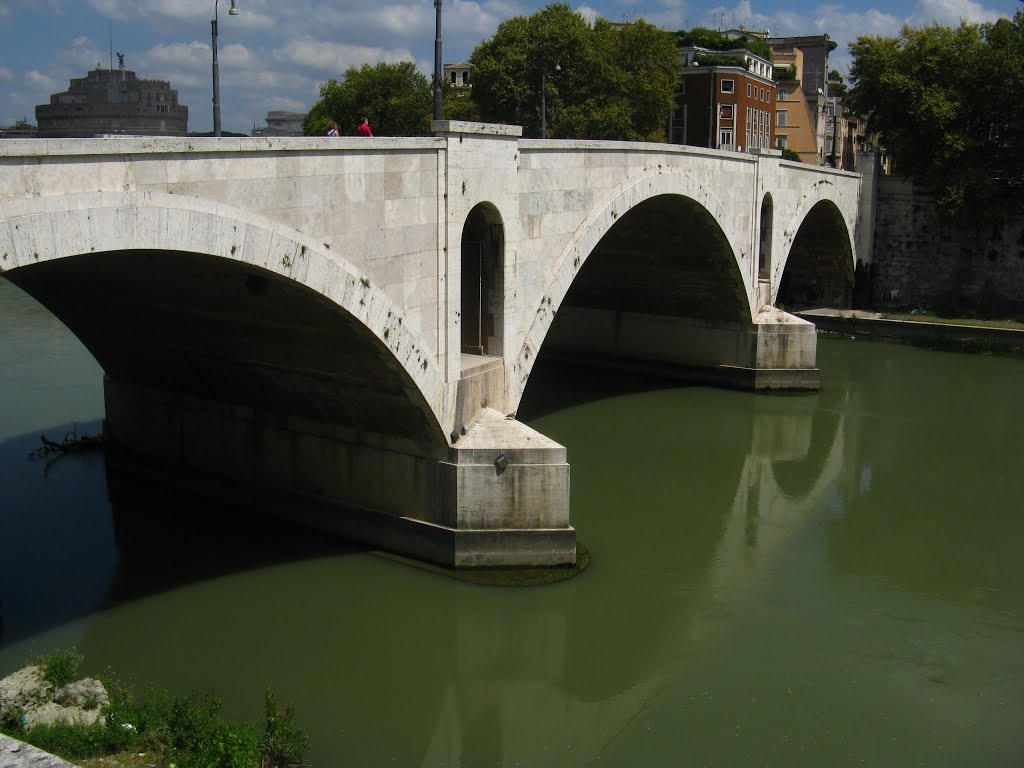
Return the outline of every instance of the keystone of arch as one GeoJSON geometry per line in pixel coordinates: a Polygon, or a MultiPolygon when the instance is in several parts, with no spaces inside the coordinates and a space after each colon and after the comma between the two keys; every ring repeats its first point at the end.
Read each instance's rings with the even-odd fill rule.
{"type": "Polygon", "coordinates": [[[0,273],[23,266],[90,253],[129,250],[183,251],[219,257],[259,267],[299,283],[333,301],[340,308],[359,320],[391,354],[417,386],[440,429],[450,404],[433,352],[409,326],[408,320],[379,287],[371,284],[350,262],[330,252],[312,238],[261,215],[204,199],[154,192],[109,192],[11,200],[0,203],[0,273]]]}
{"type": "Polygon", "coordinates": [[[727,241],[749,302],[751,288],[747,269],[741,269],[737,254],[747,257],[743,249],[744,236],[728,225],[732,220],[725,207],[709,187],[698,182],[689,172],[657,168],[646,170],[629,178],[611,190],[579,225],[553,265],[550,279],[528,316],[533,318],[518,354],[512,361],[513,367],[511,374],[517,381],[517,396],[521,395],[530,372],[556,314],[577,275],[600,241],[621,217],[646,200],[663,195],[673,195],[687,198],[701,205],[720,227],[727,241]]]}

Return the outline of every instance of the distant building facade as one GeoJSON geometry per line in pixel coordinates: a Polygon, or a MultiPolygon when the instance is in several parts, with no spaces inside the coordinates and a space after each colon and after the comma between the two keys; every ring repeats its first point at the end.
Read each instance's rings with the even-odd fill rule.
{"type": "Polygon", "coordinates": [[[797,48],[786,52],[776,53],[773,57],[777,81],[777,99],[775,119],[775,148],[782,150],[789,149],[798,155],[801,162],[819,166],[823,160],[817,138],[817,119],[815,109],[808,101],[803,88],[804,72],[804,60],[802,51],[797,48]]]}
{"type": "Polygon", "coordinates": [[[188,107],[178,103],[178,92],[171,88],[168,81],[139,79],[135,72],[124,69],[123,56],[119,55],[121,62],[119,69],[94,69],[83,78],[71,79],[68,91],[51,95],[50,103],[35,107],[39,138],[85,138],[109,134],[145,136],[182,136],[187,135],[188,107]]]}
{"type": "Polygon", "coordinates": [[[774,116],[776,93],[772,62],[744,48],[716,51],[693,46],[679,48],[680,75],[675,107],[670,116],[669,127],[669,142],[743,152],[774,148],[774,116]]]}
{"type": "Polygon", "coordinates": [[[458,63],[454,64],[444,64],[444,80],[457,90],[467,89],[471,89],[472,85],[470,80],[472,68],[470,64],[466,63],[458,63]]]}
{"type": "Polygon", "coordinates": [[[12,126],[0,126],[0,139],[5,138],[36,138],[37,134],[36,126],[29,124],[26,119],[16,121],[12,126]]]}
{"type": "Polygon", "coordinates": [[[829,53],[837,48],[837,43],[826,34],[819,35],[784,37],[769,37],[763,41],[769,46],[776,64],[780,65],[799,51],[800,61],[798,79],[802,95],[801,101],[806,103],[815,138],[816,158],[813,162],[820,165],[827,163],[826,143],[825,139],[828,127],[825,113],[829,95],[828,91],[829,53]]]}
{"type": "Polygon", "coordinates": [[[267,114],[265,127],[254,127],[251,136],[258,137],[299,136],[303,136],[303,121],[306,113],[300,113],[284,111],[269,111],[267,114]]]}

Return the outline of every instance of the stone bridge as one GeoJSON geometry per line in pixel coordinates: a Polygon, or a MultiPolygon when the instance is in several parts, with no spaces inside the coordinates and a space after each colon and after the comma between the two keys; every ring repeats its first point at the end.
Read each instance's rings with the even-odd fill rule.
{"type": "Polygon", "coordinates": [[[778,308],[800,304],[848,305],[852,293],[861,188],[859,175],[782,161],[777,154],[749,155],[659,144],[521,139],[519,127],[439,122],[429,138],[344,138],[13,140],[0,142],[0,273],[42,302],[80,338],[104,369],[108,460],[182,482],[255,510],[288,515],[403,553],[452,566],[562,564],[575,559],[575,532],[569,521],[569,469],[564,448],[513,418],[539,354],[748,389],[815,389],[815,327],[778,308]]]}

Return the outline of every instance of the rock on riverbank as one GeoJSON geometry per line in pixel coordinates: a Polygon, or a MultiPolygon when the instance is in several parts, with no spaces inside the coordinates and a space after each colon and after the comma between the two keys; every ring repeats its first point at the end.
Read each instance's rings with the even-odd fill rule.
{"type": "Polygon", "coordinates": [[[12,716],[19,717],[25,728],[61,722],[72,724],[92,724],[100,721],[103,710],[109,703],[108,693],[101,682],[93,678],[85,678],[57,689],[43,678],[41,668],[31,664],[0,680],[0,719],[12,716]]]}

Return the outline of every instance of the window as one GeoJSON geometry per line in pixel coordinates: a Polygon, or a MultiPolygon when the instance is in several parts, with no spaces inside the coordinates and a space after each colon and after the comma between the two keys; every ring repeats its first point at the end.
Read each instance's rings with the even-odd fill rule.
{"type": "Polygon", "coordinates": [[[747,98],[751,97],[752,93],[752,85],[748,83],[747,86],[747,98]]]}
{"type": "Polygon", "coordinates": [[[686,87],[685,78],[678,83],[678,88],[675,95],[679,96],[680,95],[686,95],[686,87]]]}
{"type": "Polygon", "coordinates": [[[721,119],[729,120],[733,119],[733,105],[724,104],[719,107],[721,119]]]}
{"type": "Polygon", "coordinates": [[[776,113],[777,120],[776,123],[777,126],[785,126],[789,123],[787,123],[788,110],[777,110],[776,113]]]}
{"type": "Polygon", "coordinates": [[[452,73],[451,71],[451,80],[452,84],[457,84],[457,73],[453,71],[452,73]]]}
{"type": "Polygon", "coordinates": [[[780,101],[785,101],[786,99],[786,91],[781,89],[778,91],[777,100],[780,101]]]}
{"type": "Polygon", "coordinates": [[[719,149],[732,149],[733,141],[733,129],[722,129],[720,132],[720,136],[719,149]]]}
{"type": "Polygon", "coordinates": [[[776,149],[786,149],[788,146],[788,136],[776,136],[776,149]]]}
{"type": "Polygon", "coordinates": [[[730,79],[723,79],[721,82],[721,93],[735,93],[735,85],[734,80],[730,79]]]}

